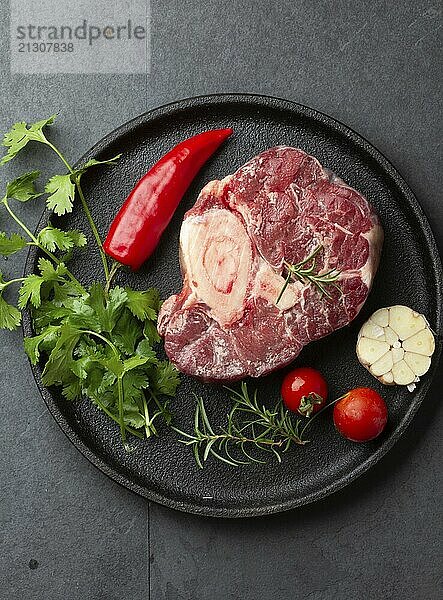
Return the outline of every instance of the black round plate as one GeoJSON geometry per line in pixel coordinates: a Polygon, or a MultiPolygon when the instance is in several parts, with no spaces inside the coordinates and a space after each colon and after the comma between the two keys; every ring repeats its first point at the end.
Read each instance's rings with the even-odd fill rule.
{"type": "MultiPolygon", "coordinates": [[[[414,393],[398,387],[383,387],[358,363],[355,352],[356,335],[362,324],[375,309],[395,304],[405,304],[425,314],[438,335],[442,330],[442,269],[431,230],[421,209],[411,191],[387,159],[359,135],[326,115],[294,103],[269,97],[245,95],[219,95],[183,100],[151,111],[129,122],[107,136],[89,151],[80,162],[93,157],[103,159],[124,152],[117,166],[92,169],[84,176],[84,190],[103,236],[116,212],[137,180],[165,153],[179,141],[206,129],[232,126],[235,133],[202,170],[187,193],[154,255],[139,273],[121,273],[120,282],[140,289],[157,286],[163,299],[182,288],[178,260],[178,236],[183,215],[194,203],[199,191],[205,183],[233,172],[251,157],[272,146],[283,144],[302,148],[366,196],[379,212],[385,232],[385,241],[381,263],[372,292],[358,318],[349,326],[305,348],[293,365],[312,365],[324,373],[330,385],[330,399],[356,386],[372,386],[383,394],[389,406],[389,423],[383,434],[373,442],[358,445],[347,441],[335,433],[330,414],[324,414],[311,426],[311,444],[289,450],[280,464],[271,458],[268,464],[257,464],[236,468],[210,459],[203,470],[197,469],[190,449],[177,442],[177,434],[165,428],[159,437],[140,442],[135,451],[128,453],[122,447],[118,427],[87,400],[69,404],[56,389],[44,389],[41,384],[41,368],[35,367],[34,374],[48,408],[72,443],[95,465],[111,478],[144,497],[176,509],[211,516],[236,517],[263,515],[285,510],[317,500],[352,482],[385,454],[406,428],[424,398],[437,365],[441,346],[440,337],[431,370],[423,379],[414,393]]],[[[215,424],[224,424],[230,400],[222,386],[204,384],[189,377],[182,377],[182,383],[172,405],[176,425],[185,430],[191,430],[195,405],[193,392],[205,398],[210,418],[215,424]]],[[[77,253],[72,263],[73,270],[87,283],[102,279],[100,260],[91,240],[88,249],[77,253]]],[[[257,388],[259,396],[266,404],[278,401],[281,378],[287,370],[249,383],[250,390],[257,388]]],[[[72,213],[56,222],[88,232],[86,221],[78,205],[72,213]]],[[[36,268],[37,253],[30,250],[26,268],[29,273],[36,268]]],[[[30,319],[26,314],[24,324],[25,335],[32,335],[30,319]]],[[[40,226],[47,222],[49,215],[44,213],[40,226]]]]}

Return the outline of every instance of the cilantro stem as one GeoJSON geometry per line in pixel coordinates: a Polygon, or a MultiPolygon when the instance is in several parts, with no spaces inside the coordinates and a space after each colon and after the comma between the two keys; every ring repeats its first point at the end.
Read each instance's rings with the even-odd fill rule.
{"type": "Polygon", "coordinates": [[[74,170],[57,147],[47,140],[46,139],[46,144],[54,151],[63,163],[69,172],[73,177],[73,182],[75,183],[80,199],[82,206],[90,227],[97,244],[102,262],[106,280],[108,284],[110,277],[109,268],[106,256],[100,236],[90,211],[85,197],[80,182],[80,175],[76,174],[74,170]]]}
{"type": "Polygon", "coordinates": [[[119,419],[120,429],[122,441],[126,448],[126,430],[125,432],[126,426],[124,421],[123,402],[124,396],[123,383],[123,379],[121,375],[117,376],[118,399],[119,419]]]}
{"type": "Polygon", "coordinates": [[[71,166],[66,160],[62,153],[58,150],[56,146],[55,146],[45,138],[44,144],[45,142],[57,155],[70,173],[73,173],[73,170],[71,166]]]}
{"type": "Polygon", "coordinates": [[[120,359],[120,355],[118,350],[117,348],[109,339],[102,335],[94,331],[90,330],[81,330],[80,333],[83,333],[91,335],[96,337],[108,345],[112,350],[116,356],[116,357],[120,359]]]}
{"type": "MultiPolygon", "coordinates": [[[[123,382],[122,375],[118,375],[117,378],[118,400],[119,416],[118,422],[120,426],[122,441],[126,447],[126,430],[127,428],[124,421],[123,407],[124,395],[123,382]]],[[[109,346],[118,360],[120,360],[120,355],[118,350],[116,346],[108,339],[104,336],[98,333],[91,330],[84,330],[80,333],[88,334],[96,337],[101,340],[109,346]]]]}
{"type": "Polygon", "coordinates": [[[35,245],[39,245],[37,240],[36,238],[32,233],[19,218],[12,210],[10,207],[6,196],[2,199],[2,202],[10,215],[13,219],[29,237],[34,243],[35,245]]]}
{"type": "Polygon", "coordinates": [[[158,408],[160,412],[163,416],[166,422],[168,423],[168,414],[169,412],[167,408],[167,404],[163,405],[162,404],[158,398],[157,394],[151,389],[148,389],[149,393],[151,397],[154,401],[158,408]]]}
{"type": "Polygon", "coordinates": [[[16,278],[8,281],[4,281],[0,283],[0,293],[7,287],[12,284],[22,282],[27,278],[23,277],[21,278],[16,278]]]}
{"type": "Polygon", "coordinates": [[[147,402],[145,397],[143,397],[143,403],[145,422],[145,434],[147,439],[151,436],[151,432],[149,424],[150,424],[150,419],[148,407],[147,402]]]}
{"type": "MultiPolygon", "coordinates": [[[[113,420],[118,424],[120,424],[119,420],[112,412],[107,409],[107,407],[100,402],[96,396],[94,400],[102,411],[113,420]]],[[[143,439],[143,434],[135,429],[131,428],[133,427],[126,426],[126,430],[133,435],[141,439],[143,439]]]]}
{"type": "MultiPolygon", "coordinates": [[[[29,237],[32,241],[31,243],[37,247],[45,254],[54,261],[55,264],[60,265],[61,261],[51,252],[39,243],[37,239],[32,233],[12,210],[10,207],[6,197],[2,201],[7,211],[11,217],[21,228],[29,237]]],[[[72,282],[79,290],[83,294],[87,293],[85,289],[75,276],[68,270],[66,270],[66,274],[72,282]]]]}
{"type": "Polygon", "coordinates": [[[77,175],[74,179],[83,208],[98,247],[102,262],[106,280],[107,284],[110,280],[110,276],[108,264],[101,239],[94,221],[86,201],[82,188],[80,184],[80,180],[77,175]]]}
{"type": "Polygon", "coordinates": [[[169,425],[171,421],[172,416],[169,412],[167,408],[167,402],[163,406],[155,393],[151,389],[147,389],[150,396],[148,401],[144,395],[143,402],[145,421],[145,425],[146,437],[148,438],[152,435],[157,435],[157,431],[153,421],[160,415],[162,415],[167,425],[169,425]],[[152,419],[149,414],[149,404],[152,399],[158,407],[158,411],[154,413],[152,419]]]}
{"type": "Polygon", "coordinates": [[[105,289],[104,291],[106,296],[108,295],[111,284],[119,268],[123,266],[122,264],[115,261],[114,261],[111,267],[109,275],[109,278],[106,284],[105,289]]]}

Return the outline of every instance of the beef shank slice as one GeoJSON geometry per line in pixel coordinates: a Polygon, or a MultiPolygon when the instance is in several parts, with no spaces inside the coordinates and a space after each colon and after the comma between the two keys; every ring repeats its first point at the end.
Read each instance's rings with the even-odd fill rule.
{"type": "Polygon", "coordinates": [[[169,359],[183,372],[206,380],[225,381],[264,375],[293,361],[305,345],[346,325],[355,318],[367,298],[379,261],[383,239],[383,232],[377,215],[364,197],[322,166],[315,158],[296,148],[276,147],[263,152],[249,161],[236,172],[220,181],[212,181],[203,188],[193,208],[185,214],[180,236],[180,262],[183,275],[183,290],[165,301],[160,312],[158,325],[169,359]],[[326,288],[332,299],[325,296],[309,281],[292,281],[276,304],[286,276],[285,262],[295,264],[307,258],[320,244],[323,248],[316,256],[315,273],[322,273],[334,269],[340,272],[337,282],[339,289],[330,285],[326,288]]]}

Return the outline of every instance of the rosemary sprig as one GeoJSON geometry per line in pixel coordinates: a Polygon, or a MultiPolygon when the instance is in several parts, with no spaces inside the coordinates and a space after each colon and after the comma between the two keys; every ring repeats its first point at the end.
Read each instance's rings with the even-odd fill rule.
{"type": "Polygon", "coordinates": [[[336,282],[340,274],[336,269],[332,269],[324,273],[315,273],[316,263],[316,258],[319,252],[323,249],[323,245],[319,244],[308,257],[296,264],[292,264],[284,261],[284,264],[287,270],[287,277],[275,303],[278,304],[284,292],[292,279],[297,279],[304,283],[309,282],[313,284],[319,291],[321,295],[323,295],[332,300],[332,296],[326,288],[330,284],[341,292],[341,288],[336,282]]]}
{"type": "Polygon", "coordinates": [[[183,437],[180,442],[192,448],[196,463],[201,469],[210,455],[221,461],[233,466],[254,462],[265,463],[263,452],[271,453],[281,463],[281,453],[287,451],[292,444],[305,444],[300,435],[301,420],[293,420],[281,401],[271,409],[259,405],[256,390],[252,398],[249,394],[246,383],[242,382],[240,392],[226,387],[231,393],[231,399],[235,402],[227,417],[228,421],[226,428],[221,427],[215,431],[208,418],[202,397],[195,396],[197,402],[194,420],[194,433],[187,433],[174,427],[172,428],[183,437]],[[251,451],[260,456],[250,455],[251,451]]]}

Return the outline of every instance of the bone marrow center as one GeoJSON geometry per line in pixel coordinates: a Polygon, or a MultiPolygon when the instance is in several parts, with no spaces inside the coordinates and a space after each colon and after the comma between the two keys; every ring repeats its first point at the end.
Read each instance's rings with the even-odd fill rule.
{"type": "Polygon", "coordinates": [[[245,297],[252,260],[251,242],[243,223],[236,215],[225,209],[215,208],[202,214],[189,217],[183,223],[180,241],[183,267],[189,278],[194,301],[205,304],[210,310],[213,317],[223,326],[235,322],[243,314],[245,297]]]}
{"type": "Polygon", "coordinates": [[[226,294],[231,293],[234,284],[236,280],[239,267],[239,247],[235,240],[227,236],[219,235],[208,239],[208,244],[204,251],[203,258],[203,266],[209,280],[217,291],[226,294]]]}

